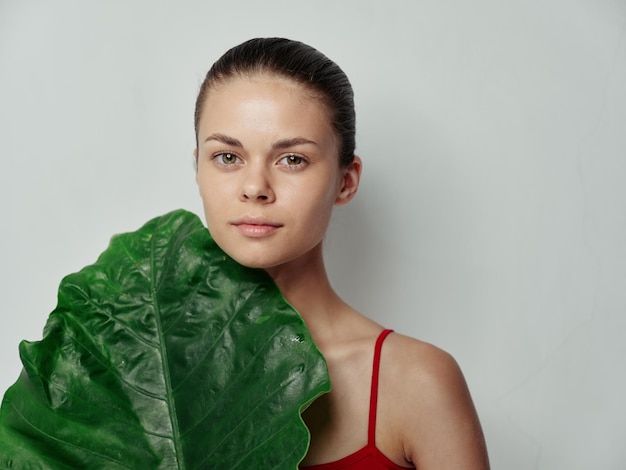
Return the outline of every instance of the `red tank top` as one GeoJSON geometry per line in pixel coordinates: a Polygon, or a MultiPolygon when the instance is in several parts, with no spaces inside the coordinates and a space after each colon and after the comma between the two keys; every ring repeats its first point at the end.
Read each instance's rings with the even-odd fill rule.
{"type": "Polygon", "coordinates": [[[387,330],[382,331],[378,338],[375,345],[371,386],[368,431],[368,440],[367,445],[355,452],[345,457],[333,462],[308,466],[300,466],[300,470],[390,470],[407,469],[397,465],[388,458],[376,447],[375,440],[379,371],[381,352],[383,341],[392,330],[387,330]]]}

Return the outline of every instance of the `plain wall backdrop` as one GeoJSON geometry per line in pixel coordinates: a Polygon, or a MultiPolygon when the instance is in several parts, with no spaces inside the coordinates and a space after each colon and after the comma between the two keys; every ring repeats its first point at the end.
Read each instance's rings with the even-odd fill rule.
{"type": "Polygon", "coordinates": [[[357,308],[387,326],[442,347],[454,355],[464,371],[482,421],[494,470],[619,469],[626,468],[626,340],[626,2],[620,0],[473,1],[325,0],[306,2],[275,0],[185,1],[0,0],[0,388],[4,391],[19,375],[18,341],[39,339],[62,277],[96,260],[112,234],[136,229],[152,217],[180,207],[202,214],[193,173],[193,106],[198,87],[210,64],[229,47],[254,36],[283,36],[308,42],[339,63],[350,77],[356,93],[359,154],[365,163],[362,184],[356,201],[335,213],[326,248],[330,273],[338,291],[357,308]]]}

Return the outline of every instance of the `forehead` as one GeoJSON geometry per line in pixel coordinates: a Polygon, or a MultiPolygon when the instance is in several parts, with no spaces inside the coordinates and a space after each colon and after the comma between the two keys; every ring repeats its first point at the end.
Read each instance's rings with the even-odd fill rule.
{"type": "Polygon", "coordinates": [[[321,131],[334,133],[329,110],[323,100],[308,87],[291,79],[275,75],[265,74],[258,74],[250,76],[234,76],[212,85],[205,97],[199,124],[199,134],[216,131],[215,127],[230,126],[235,125],[242,128],[248,126],[262,128],[270,126],[282,126],[287,130],[317,132],[321,131]]]}

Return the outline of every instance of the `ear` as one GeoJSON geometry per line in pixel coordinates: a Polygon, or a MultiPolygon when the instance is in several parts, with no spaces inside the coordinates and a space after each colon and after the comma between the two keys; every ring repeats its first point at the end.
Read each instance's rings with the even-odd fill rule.
{"type": "Polygon", "coordinates": [[[355,156],[353,161],[350,166],[342,170],[343,172],[340,189],[335,202],[335,205],[344,205],[351,201],[356,194],[359,184],[362,168],[362,162],[359,156],[355,156]]]}
{"type": "Polygon", "coordinates": [[[196,174],[196,179],[197,181],[198,173],[198,151],[196,147],[193,152],[194,158],[194,167],[196,174]]]}

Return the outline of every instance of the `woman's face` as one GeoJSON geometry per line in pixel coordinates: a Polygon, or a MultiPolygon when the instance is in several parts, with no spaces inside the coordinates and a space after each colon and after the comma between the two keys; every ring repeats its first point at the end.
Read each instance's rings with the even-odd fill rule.
{"type": "Polygon", "coordinates": [[[327,108],[297,83],[276,76],[232,77],[208,93],[198,126],[197,181],[202,199],[208,229],[219,246],[234,259],[245,266],[269,269],[297,260],[319,247],[329,223],[333,205],[348,202],[356,190],[360,169],[358,160],[349,169],[340,169],[338,162],[338,138],[331,126],[327,108]]]}

